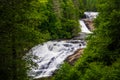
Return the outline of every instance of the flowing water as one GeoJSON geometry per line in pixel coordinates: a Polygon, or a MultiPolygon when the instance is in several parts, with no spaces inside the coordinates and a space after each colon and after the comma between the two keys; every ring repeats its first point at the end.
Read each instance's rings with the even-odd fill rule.
{"type": "Polygon", "coordinates": [[[86,17],[87,18],[91,20],[92,20],[97,17],[97,15],[100,13],[96,12],[84,12],[84,13],[86,17]]]}
{"type": "MultiPolygon", "coordinates": [[[[89,31],[84,22],[85,21],[79,20],[81,31],[80,36],[77,37],[73,39],[69,40],[53,41],[49,41],[43,44],[40,44],[32,48],[27,55],[26,54],[27,59],[31,60],[38,65],[36,66],[38,67],[31,67],[31,69],[28,73],[28,75],[34,78],[39,78],[51,76],[54,72],[55,70],[59,68],[62,63],[63,65],[64,60],[70,55],[74,54],[74,52],[78,49],[87,47],[86,46],[86,41],[85,43],[84,38],[86,33],[89,34],[93,32],[89,31]]],[[[85,14],[88,16],[91,14],[85,14]]]]}
{"type": "Polygon", "coordinates": [[[92,33],[86,26],[83,20],[79,20],[79,22],[81,26],[81,32],[90,34],[91,33],[92,33]]]}
{"type": "Polygon", "coordinates": [[[81,40],[68,40],[66,41],[49,41],[43,44],[44,45],[39,45],[33,48],[32,47],[31,53],[32,51],[32,55],[37,56],[37,58],[32,58],[33,62],[34,62],[39,66],[36,68],[32,68],[32,69],[29,74],[30,75],[31,75],[35,78],[37,78],[51,76],[54,71],[60,67],[60,63],[61,65],[65,59],[70,55],[74,53],[77,49],[81,48],[85,48],[86,46],[86,45],[85,41],[81,40]]]}

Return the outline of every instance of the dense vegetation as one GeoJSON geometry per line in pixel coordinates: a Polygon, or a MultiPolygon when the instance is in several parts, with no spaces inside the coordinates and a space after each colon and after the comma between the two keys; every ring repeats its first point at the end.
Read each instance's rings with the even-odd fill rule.
{"type": "Polygon", "coordinates": [[[84,7],[85,11],[97,11],[97,7],[99,3],[98,4],[99,0],[83,0],[84,7]]]}
{"type": "Polygon", "coordinates": [[[26,72],[26,71],[28,67],[26,67],[26,63],[22,58],[29,49],[37,44],[42,43],[49,40],[65,38],[70,38],[74,36],[80,31],[78,27],[79,26],[78,21],[79,17],[81,17],[84,11],[83,8],[82,0],[0,0],[0,79],[3,80],[28,80],[28,78],[26,72]]]}
{"type": "Polygon", "coordinates": [[[118,0],[64,0],[0,0],[0,79],[3,80],[26,80],[30,79],[27,76],[26,72],[28,68],[25,61],[22,59],[25,54],[29,49],[37,44],[42,43],[49,40],[68,38],[70,38],[74,36],[80,31],[78,27],[79,26],[78,21],[78,19],[82,16],[84,11],[99,11],[99,15],[97,19],[95,21],[95,25],[96,29],[94,32],[94,34],[89,37],[89,42],[87,47],[84,51],[83,57],[79,59],[74,66],[72,66],[66,63],[62,67],[57,73],[53,79],[56,80],[120,80],[120,58],[120,48],[119,50],[120,44],[120,32],[119,34],[120,26],[119,28],[120,22],[120,1],[118,0]]]}
{"type": "Polygon", "coordinates": [[[79,59],[74,66],[70,66],[69,64],[64,64],[60,70],[59,70],[57,74],[54,78],[54,80],[120,80],[120,44],[120,31],[119,33],[120,27],[120,1],[118,0],[99,0],[99,4],[98,8],[99,14],[98,18],[95,20],[95,24],[96,30],[95,30],[93,35],[90,36],[90,39],[88,43],[87,47],[84,51],[83,57],[79,59]]]}

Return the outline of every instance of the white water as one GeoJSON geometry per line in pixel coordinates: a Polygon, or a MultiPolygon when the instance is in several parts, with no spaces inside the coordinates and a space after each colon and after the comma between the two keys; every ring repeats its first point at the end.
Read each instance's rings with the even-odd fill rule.
{"type": "Polygon", "coordinates": [[[81,32],[90,34],[91,33],[92,33],[86,26],[83,20],[79,20],[79,22],[81,26],[81,32]]]}
{"type": "MultiPolygon", "coordinates": [[[[59,41],[49,41],[43,44],[44,45],[40,44],[32,48],[27,55],[26,54],[27,59],[31,60],[38,65],[36,66],[38,67],[31,67],[31,69],[28,73],[28,75],[33,77],[34,78],[38,78],[51,76],[54,72],[54,71],[60,67],[60,66],[68,56],[74,54],[74,52],[78,49],[87,47],[86,46],[86,42],[83,40],[63,40],[59,41]],[[28,57],[30,56],[32,55],[32,57],[28,57]]],[[[81,31],[84,33],[89,33],[87,34],[92,33],[87,28],[85,24],[81,19],[79,22],[81,26],[81,31]]]]}
{"type": "Polygon", "coordinates": [[[51,41],[47,42],[42,45],[39,45],[33,48],[32,49],[32,55],[37,56],[37,59],[32,58],[33,62],[34,62],[39,66],[36,68],[30,68],[32,69],[29,74],[29,75],[35,77],[33,78],[37,78],[51,76],[54,71],[60,67],[60,63],[61,65],[65,59],[70,55],[74,53],[77,49],[81,48],[85,48],[86,47],[86,43],[82,40],[70,40],[68,41],[51,41]]]}
{"type": "Polygon", "coordinates": [[[100,13],[96,12],[85,12],[83,13],[87,16],[85,17],[89,19],[92,20],[97,17],[97,15],[100,13]]]}

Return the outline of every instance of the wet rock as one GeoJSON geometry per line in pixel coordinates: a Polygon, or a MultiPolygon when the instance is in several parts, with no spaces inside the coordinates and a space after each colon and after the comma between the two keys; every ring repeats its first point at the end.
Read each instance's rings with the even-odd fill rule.
{"type": "Polygon", "coordinates": [[[75,53],[67,57],[67,59],[65,61],[72,65],[74,65],[75,62],[81,57],[83,53],[83,49],[78,49],[75,53]]]}

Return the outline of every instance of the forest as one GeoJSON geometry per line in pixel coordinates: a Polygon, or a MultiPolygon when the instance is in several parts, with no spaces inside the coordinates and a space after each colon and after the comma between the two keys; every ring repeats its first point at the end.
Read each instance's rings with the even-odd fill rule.
{"type": "Polygon", "coordinates": [[[99,16],[94,20],[94,25],[95,27],[94,34],[90,35],[88,41],[87,48],[85,48],[84,53],[80,59],[76,61],[75,65],[71,65],[65,62],[52,78],[44,80],[120,80],[120,32],[119,34],[120,26],[120,1],[118,0],[0,0],[0,80],[30,80],[30,79],[27,74],[27,70],[29,70],[29,68],[28,63],[32,63],[30,62],[26,62],[23,58],[24,55],[34,46],[38,44],[41,44],[45,42],[50,40],[69,39],[75,36],[81,31],[79,27],[79,23],[78,20],[82,18],[85,11],[92,11],[99,12],[99,16]]]}

